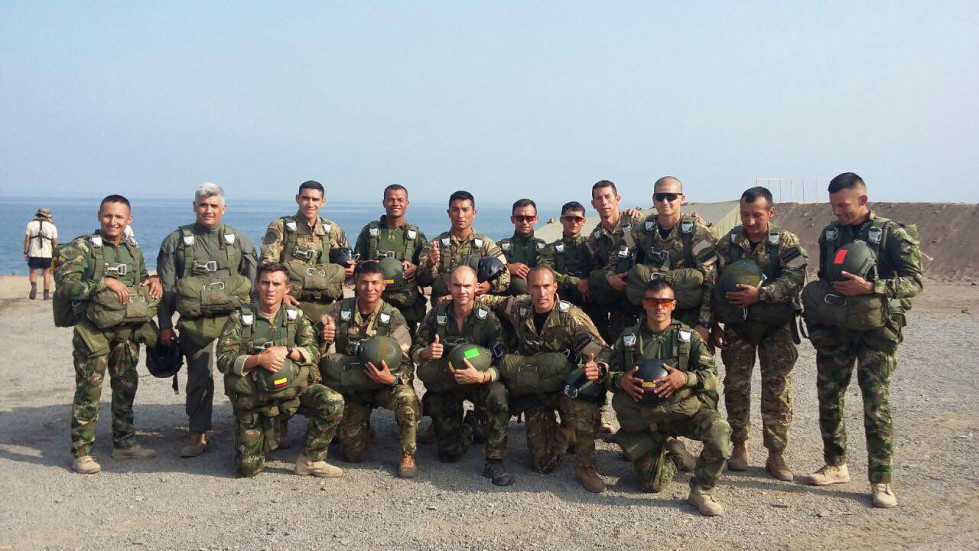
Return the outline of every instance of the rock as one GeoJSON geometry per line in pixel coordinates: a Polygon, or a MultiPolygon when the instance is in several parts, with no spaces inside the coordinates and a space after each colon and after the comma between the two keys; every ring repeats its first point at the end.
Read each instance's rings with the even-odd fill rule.
{"type": "Polygon", "coordinates": [[[970,314],[971,312],[969,307],[966,307],[961,309],[961,313],[966,314],[970,314]]]}
{"type": "Polygon", "coordinates": [[[776,503],[772,503],[771,506],[775,508],[787,509],[791,506],[785,503],[778,502],[776,503]]]}
{"type": "Polygon", "coordinates": [[[819,511],[816,516],[819,518],[826,518],[830,516],[830,513],[827,511],[819,511]]]}

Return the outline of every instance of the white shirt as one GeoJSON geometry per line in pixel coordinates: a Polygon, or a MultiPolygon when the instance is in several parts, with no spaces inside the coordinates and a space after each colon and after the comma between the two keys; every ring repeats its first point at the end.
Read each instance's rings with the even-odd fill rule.
{"type": "Polygon", "coordinates": [[[52,241],[58,237],[56,226],[52,222],[44,221],[42,225],[40,220],[33,220],[27,225],[26,236],[30,237],[28,251],[28,257],[52,258],[53,254],[52,241]]]}

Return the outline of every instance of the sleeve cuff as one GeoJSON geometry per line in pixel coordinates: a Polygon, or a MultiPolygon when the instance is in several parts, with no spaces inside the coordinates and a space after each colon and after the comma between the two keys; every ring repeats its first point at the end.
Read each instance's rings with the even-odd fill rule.
{"type": "Polygon", "coordinates": [[[495,382],[499,381],[500,377],[499,370],[495,367],[490,367],[486,372],[491,376],[490,382],[495,382]]]}
{"type": "Polygon", "coordinates": [[[233,367],[233,374],[240,376],[245,376],[243,371],[245,362],[247,361],[248,355],[239,355],[235,360],[233,367]]]}
{"type": "Polygon", "coordinates": [[[691,372],[685,373],[686,379],[685,387],[692,387],[696,385],[698,380],[696,374],[691,372]]]}
{"type": "Polygon", "coordinates": [[[310,352],[308,348],[302,347],[296,347],[295,350],[299,352],[303,360],[303,364],[313,364],[313,357],[310,352]]]}

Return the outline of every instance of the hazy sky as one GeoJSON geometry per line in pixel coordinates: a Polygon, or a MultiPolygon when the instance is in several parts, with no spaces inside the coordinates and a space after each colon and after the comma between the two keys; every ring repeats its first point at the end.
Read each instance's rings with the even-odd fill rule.
{"type": "Polygon", "coordinates": [[[979,2],[511,2],[278,2],[159,2],[4,2],[0,3],[0,195],[100,195],[121,190],[135,197],[190,197],[195,184],[209,180],[223,185],[231,197],[258,198],[274,193],[290,195],[306,178],[324,182],[332,198],[375,200],[389,182],[408,185],[414,200],[443,200],[453,189],[468,189],[484,201],[507,202],[524,195],[549,203],[587,198],[590,185],[603,177],[615,181],[629,202],[647,204],[652,181],[669,173],[684,180],[689,201],[734,199],[758,177],[803,176],[826,179],[846,170],[863,175],[875,200],[979,201],[979,2]]]}

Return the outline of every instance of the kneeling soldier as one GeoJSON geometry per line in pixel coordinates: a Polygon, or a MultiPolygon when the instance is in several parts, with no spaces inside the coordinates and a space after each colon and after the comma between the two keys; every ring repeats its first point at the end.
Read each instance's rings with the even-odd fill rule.
{"type": "Polygon", "coordinates": [[[311,323],[298,307],[284,304],[284,298],[290,290],[287,268],[279,263],[268,263],[258,266],[258,301],[231,314],[223,329],[216,348],[217,367],[225,376],[225,391],[231,401],[235,418],[235,466],[239,475],[245,477],[255,476],[263,470],[267,453],[278,447],[277,417],[303,413],[309,420],[305,450],[297,460],[294,471],[297,475],[311,475],[324,478],[335,478],[342,475],[342,469],[326,463],[328,447],[337,430],[343,411],[343,399],[338,393],[319,383],[319,374],[316,365],[318,354],[315,332],[311,323]]]}
{"type": "Polygon", "coordinates": [[[463,422],[463,402],[467,399],[487,413],[487,433],[484,476],[490,477],[494,485],[505,486],[513,483],[513,476],[507,472],[504,463],[506,452],[509,415],[507,390],[501,382],[498,368],[494,366],[504,354],[500,320],[485,307],[475,307],[477,275],[469,266],[461,266],[452,271],[449,284],[451,300],[442,301],[428,313],[421,325],[412,350],[412,359],[419,363],[419,378],[426,384],[426,408],[433,418],[440,459],[446,462],[458,462],[472,443],[474,434],[472,428],[463,422]],[[473,362],[484,370],[479,371],[473,362]]]}
{"type": "Polygon", "coordinates": [[[401,459],[398,474],[403,478],[412,478],[418,473],[414,460],[417,424],[421,416],[421,404],[412,387],[412,364],[406,359],[411,342],[405,319],[397,309],[380,298],[385,287],[383,272],[377,261],[367,261],[358,265],[355,272],[356,297],[344,299],[331,307],[323,318],[320,335],[322,359],[320,367],[325,383],[341,393],[345,403],[345,411],[339,427],[338,437],[344,457],[351,462],[363,461],[374,438],[370,423],[371,411],[377,407],[393,410],[401,444],[401,459]],[[326,353],[329,345],[336,342],[336,353],[326,353]]]}
{"type": "Polygon", "coordinates": [[[680,436],[704,442],[704,448],[697,462],[688,499],[705,516],[723,515],[723,508],[714,498],[712,490],[724,467],[730,448],[730,429],[717,410],[717,392],[718,377],[712,355],[700,335],[670,316],[677,305],[672,288],[665,280],[657,279],[647,285],[643,297],[644,318],[638,325],[626,330],[614,344],[607,386],[616,393],[612,402],[621,426],[616,438],[627,458],[633,461],[643,490],[657,493],[667,486],[681,465],[681,460],[667,445],[668,437],[680,436]],[[660,375],[652,375],[639,368],[650,364],[649,360],[660,360],[660,375]]]}

